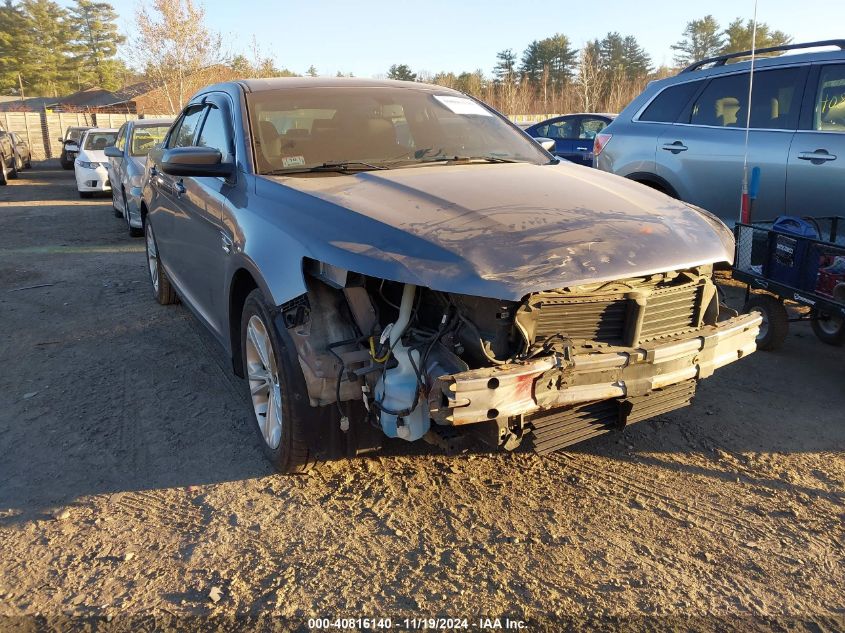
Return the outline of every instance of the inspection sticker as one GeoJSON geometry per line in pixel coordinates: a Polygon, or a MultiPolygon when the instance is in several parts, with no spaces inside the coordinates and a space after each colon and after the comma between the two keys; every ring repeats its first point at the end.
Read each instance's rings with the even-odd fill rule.
{"type": "Polygon", "coordinates": [[[435,95],[434,98],[453,112],[457,114],[492,116],[492,114],[478,103],[468,98],[453,96],[435,95]]]}
{"type": "Polygon", "coordinates": [[[305,164],[305,160],[303,156],[299,155],[297,156],[288,156],[282,158],[282,164],[284,168],[304,166],[305,164]]]}

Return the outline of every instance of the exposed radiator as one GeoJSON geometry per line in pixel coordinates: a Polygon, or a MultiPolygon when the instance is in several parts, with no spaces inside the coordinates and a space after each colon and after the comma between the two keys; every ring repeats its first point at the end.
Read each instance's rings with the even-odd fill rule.
{"type": "Polygon", "coordinates": [[[530,441],[535,451],[541,454],[547,454],[577,443],[609,432],[613,430],[687,406],[691,403],[696,387],[696,380],[688,380],[638,397],[600,401],[569,408],[540,413],[530,417],[528,424],[532,430],[530,441]]]}
{"type": "Polygon", "coordinates": [[[534,341],[543,341],[558,334],[573,340],[594,341],[610,345],[634,346],[641,342],[698,328],[701,323],[703,283],[692,283],[684,285],[656,290],[650,294],[614,294],[597,297],[573,297],[551,293],[544,293],[531,299],[527,318],[532,321],[534,341]]]}

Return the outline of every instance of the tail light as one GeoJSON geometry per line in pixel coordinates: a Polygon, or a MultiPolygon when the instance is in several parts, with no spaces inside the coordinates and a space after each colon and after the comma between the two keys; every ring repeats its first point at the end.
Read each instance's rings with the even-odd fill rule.
{"type": "Polygon", "coordinates": [[[594,144],[593,153],[595,157],[599,156],[602,151],[606,145],[612,138],[612,134],[604,133],[598,133],[594,139],[594,144]]]}

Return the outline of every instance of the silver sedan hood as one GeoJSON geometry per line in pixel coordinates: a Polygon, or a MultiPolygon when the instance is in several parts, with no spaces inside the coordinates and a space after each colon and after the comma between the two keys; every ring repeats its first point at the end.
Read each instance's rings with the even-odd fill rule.
{"type": "Polygon", "coordinates": [[[727,228],[713,216],[638,184],[603,172],[566,163],[558,165],[516,164],[436,165],[344,175],[277,177],[262,182],[272,186],[271,180],[296,191],[316,204],[298,204],[284,220],[285,228],[300,235],[316,259],[357,272],[446,291],[517,300],[531,292],[622,278],[733,260],[733,237],[727,228]]]}

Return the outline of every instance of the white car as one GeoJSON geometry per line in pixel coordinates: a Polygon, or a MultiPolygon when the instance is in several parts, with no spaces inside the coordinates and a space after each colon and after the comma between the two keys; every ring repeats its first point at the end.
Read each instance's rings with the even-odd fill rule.
{"type": "Polygon", "coordinates": [[[79,152],[74,162],[75,177],[80,198],[88,198],[97,192],[111,192],[108,167],[109,163],[104,151],[107,146],[115,144],[118,130],[111,128],[93,128],[86,131],[79,142],[79,152]]]}

